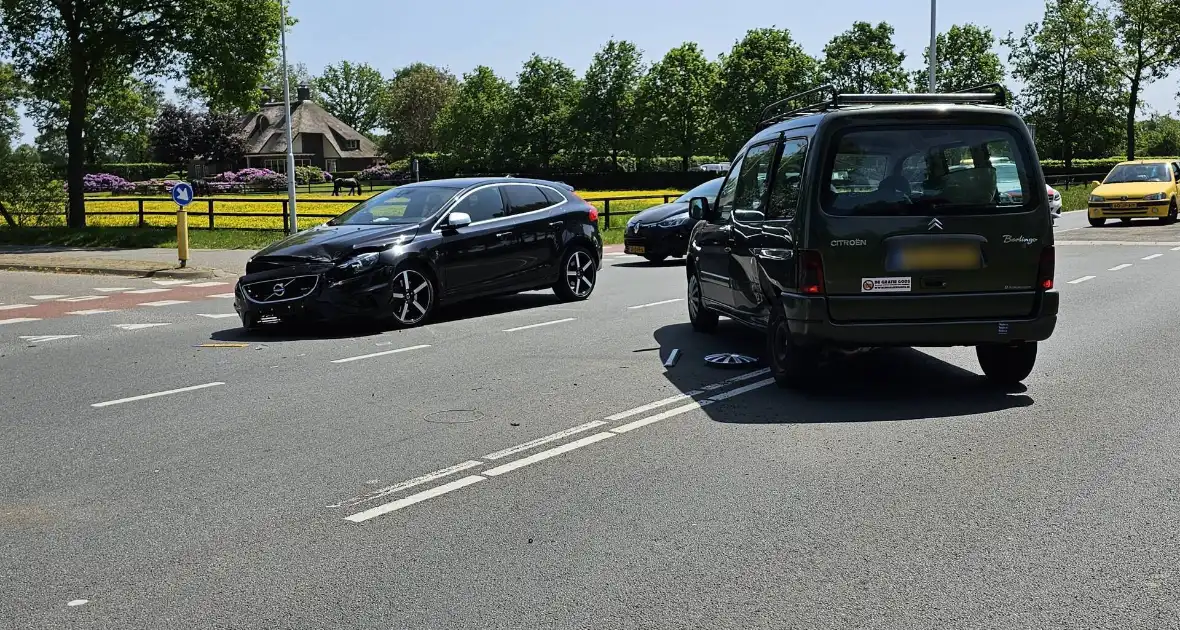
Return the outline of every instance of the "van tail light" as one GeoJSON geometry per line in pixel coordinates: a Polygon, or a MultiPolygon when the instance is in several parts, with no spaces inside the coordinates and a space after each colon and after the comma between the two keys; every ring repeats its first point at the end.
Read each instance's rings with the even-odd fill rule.
{"type": "Polygon", "coordinates": [[[798,268],[800,290],[805,294],[812,295],[819,295],[824,293],[824,276],[822,259],[819,251],[809,250],[804,250],[800,252],[798,268]]]}
{"type": "Polygon", "coordinates": [[[1052,245],[1044,248],[1041,253],[1037,278],[1037,288],[1043,290],[1048,290],[1053,289],[1054,285],[1055,267],[1055,249],[1052,245]]]}

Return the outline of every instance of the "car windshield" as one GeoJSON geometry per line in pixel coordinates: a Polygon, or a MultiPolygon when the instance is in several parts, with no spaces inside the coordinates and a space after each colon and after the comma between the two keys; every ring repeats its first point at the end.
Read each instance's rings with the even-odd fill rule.
{"type": "Polygon", "coordinates": [[[1021,142],[1010,129],[925,125],[906,128],[854,129],[843,132],[835,138],[836,149],[829,158],[821,185],[823,210],[829,214],[845,216],[923,216],[936,213],[1000,213],[1025,211],[1034,200],[1026,192],[1032,190],[1032,174],[1021,142]]]}
{"type": "Polygon", "coordinates": [[[330,225],[372,225],[417,223],[434,214],[462,188],[432,185],[430,186],[402,186],[382,192],[355,206],[327,223],[330,225]]]}
{"type": "Polygon", "coordinates": [[[716,178],[699,185],[684,194],[675,200],[675,203],[686,203],[695,197],[705,197],[709,199],[711,203],[716,197],[724,178],[716,178]]]}
{"type": "Polygon", "coordinates": [[[1103,183],[1108,184],[1142,182],[1170,182],[1167,166],[1163,164],[1121,164],[1114,167],[1103,183]]]}

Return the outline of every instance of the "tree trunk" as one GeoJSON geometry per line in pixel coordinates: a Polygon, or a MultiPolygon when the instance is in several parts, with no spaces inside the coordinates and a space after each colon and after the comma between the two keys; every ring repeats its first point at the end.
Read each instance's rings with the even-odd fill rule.
{"type": "Polygon", "coordinates": [[[84,73],[81,78],[74,72],[72,78],[73,84],[69,98],[70,108],[66,131],[68,160],[67,167],[68,202],[67,211],[67,225],[71,228],[81,228],[86,226],[84,190],[84,172],[86,155],[84,137],[84,131],[88,96],[84,73]]]}
{"type": "Polygon", "coordinates": [[[1137,105],[1140,88],[1140,78],[1138,72],[1130,84],[1128,109],[1127,116],[1127,159],[1132,160],[1136,159],[1136,119],[1137,105]]]}

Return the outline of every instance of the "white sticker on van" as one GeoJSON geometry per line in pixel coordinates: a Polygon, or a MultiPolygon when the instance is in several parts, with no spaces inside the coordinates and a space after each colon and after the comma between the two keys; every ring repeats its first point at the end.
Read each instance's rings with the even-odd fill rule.
{"type": "Polygon", "coordinates": [[[882,277],[880,278],[862,278],[862,293],[901,292],[911,292],[911,277],[882,277]]]}

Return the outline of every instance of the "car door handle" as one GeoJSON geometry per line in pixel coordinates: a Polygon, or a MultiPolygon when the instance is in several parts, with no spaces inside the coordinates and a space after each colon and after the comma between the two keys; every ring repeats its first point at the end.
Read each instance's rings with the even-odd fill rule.
{"type": "Polygon", "coordinates": [[[506,238],[512,235],[514,233],[510,231],[506,232],[497,233],[495,236],[498,238],[506,238]]]}
{"type": "Polygon", "coordinates": [[[561,227],[564,225],[564,221],[553,221],[548,224],[552,227],[561,227]]]}

